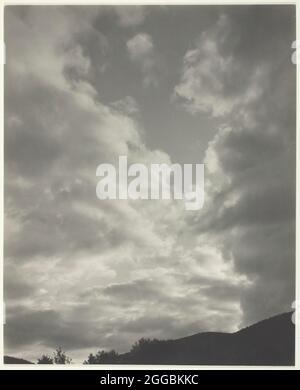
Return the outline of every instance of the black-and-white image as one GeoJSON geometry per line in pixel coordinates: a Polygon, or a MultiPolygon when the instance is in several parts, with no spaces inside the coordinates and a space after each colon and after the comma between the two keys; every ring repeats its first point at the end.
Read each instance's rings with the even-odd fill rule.
{"type": "Polygon", "coordinates": [[[99,5],[64,6],[13,5],[5,7],[4,24],[6,59],[4,70],[4,359],[4,363],[68,364],[237,365],[293,366],[295,362],[295,330],[293,312],[295,304],[296,60],[296,10],[294,5],[99,5]]]}

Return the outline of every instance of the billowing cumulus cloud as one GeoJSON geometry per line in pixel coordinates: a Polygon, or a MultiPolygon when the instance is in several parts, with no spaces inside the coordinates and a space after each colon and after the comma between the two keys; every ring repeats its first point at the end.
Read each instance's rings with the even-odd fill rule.
{"type": "Polygon", "coordinates": [[[143,81],[146,86],[151,85],[157,86],[156,71],[156,55],[154,45],[152,38],[149,34],[145,33],[139,33],[128,40],[126,44],[129,55],[132,61],[136,63],[140,67],[143,77],[143,81]]]}
{"type": "MultiPolygon", "coordinates": [[[[113,38],[101,23],[102,7],[5,7],[5,38],[7,50],[5,77],[5,260],[4,279],[6,308],[5,353],[34,359],[59,345],[68,350],[77,363],[99,348],[112,348],[126,352],[139,337],[173,338],[208,330],[234,331],[242,324],[286,310],[293,298],[294,253],[293,238],[295,104],[294,97],[294,69],[290,63],[288,47],[293,35],[292,23],[281,22],[280,30],[276,24],[279,12],[259,14],[259,21],[271,20],[266,39],[273,38],[265,51],[260,34],[253,36],[242,28],[246,21],[252,26],[257,17],[250,12],[213,17],[211,26],[195,35],[195,48],[186,43],[183,69],[172,69],[176,95],[188,111],[199,116],[204,115],[220,121],[218,130],[212,135],[205,154],[206,172],[206,193],[205,208],[197,212],[186,212],[182,203],[173,201],[99,201],[96,196],[96,168],[101,162],[117,164],[119,155],[128,155],[128,162],[170,163],[174,160],[167,152],[147,146],[147,131],[142,122],[145,116],[144,82],[157,85],[155,58],[173,53],[159,53],[154,32],[133,32],[130,28],[139,26],[146,14],[142,7],[132,19],[120,7],[117,31],[122,47],[117,54],[123,58],[121,77],[113,62],[104,77],[97,72],[100,61],[90,53],[95,46],[109,57],[113,38]],[[137,67],[143,73],[126,86],[126,77],[136,73],[137,67]],[[114,82],[106,83],[110,71],[114,82]],[[143,94],[138,95],[137,84],[143,94]],[[251,58],[245,58],[251,49],[251,58]]],[[[149,88],[146,92],[150,94],[158,90],[149,88]]],[[[167,101],[171,90],[168,83],[167,101]]],[[[152,102],[160,97],[151,95],[152,102]]],[[[290,22],[290,13],[284,16],[290,22]]]]}
{"type": "Polygon", "coordinates": [[[226,45],[234,39],[235,32],[229,19],[225,14],[222,14],[216,24],[206,31],[202,32],[195,48],[188,51],[184,57],[184,67],[181,82],[174,88],[174,97],[184,101],[186,109],[192,113],[202,112],[210,114],[215,117],[218,117],[230,114],[234,109],[247,105],[261,97],[265,78],[267,74],[263,62],[259,62],[249,67],[246,62],[240,61],[233,54],[231,48],[226,52],[226,45]]]}
{"type": "Polygon", "coordinates": [[[142,61],[145,57],[146,58],[152,53],[153,49],[153,44],[152,39],[150,35],[143,33],[139,33],[141,34],[138,34],[132,38],[127,42],[127,47],[130,55],[133,60],[140,60],[142,61]]]}

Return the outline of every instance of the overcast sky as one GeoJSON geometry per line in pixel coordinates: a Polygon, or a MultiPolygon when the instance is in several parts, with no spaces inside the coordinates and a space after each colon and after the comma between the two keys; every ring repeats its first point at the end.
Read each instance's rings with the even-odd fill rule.
{"type": "Polygon", "coordinates": [[[99,349],[113,348],[123,353],[140,337],[175,338],[203,331],[233,331],[267,317],[289,310],[294,299],[295,262],[294,254],[295,150],[295,66],[291,61],[291,45],[295,38],[295,10],[293,6],[230,6],[64,7],[10,6],[5,8],[6,65],[5,70],[5,265],[4,276],[6,309],[5,354],[33,359],[61,345],[77,363],[99,349]],[[130,162],[159,163],[205,163],[205,205],[201,211],[185,211],[183,203],[172,201],[100,201],[96,196],[96,167],[102,162],[116,162],[119,155],[127,155],[130,162]]]}

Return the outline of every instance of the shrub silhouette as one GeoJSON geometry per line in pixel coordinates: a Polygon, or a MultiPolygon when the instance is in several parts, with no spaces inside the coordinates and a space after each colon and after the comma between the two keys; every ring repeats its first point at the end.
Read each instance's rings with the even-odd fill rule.
{"type": "Polygon", "coordinates": [[[53,359],[54,358],[52,358],[48,355],[42,355],[41,358],[38,359],[37,364],[54,364],[53,359]]]}
{"type": "Polygon", "coordinates": [[[96,352],[96,355],[90,354],[87,360],[84,361],[84,364],[114,364],[118,363],[119,359],[119,355],[116,351],[112,350],[107,352],[103,350],[96,352]]]}

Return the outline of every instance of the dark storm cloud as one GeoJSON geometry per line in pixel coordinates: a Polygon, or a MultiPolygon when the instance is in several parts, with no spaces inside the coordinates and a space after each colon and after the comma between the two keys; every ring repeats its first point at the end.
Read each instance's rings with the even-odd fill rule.
{"type": "Polygon", "coordinates": [[[80,320],[71,322],[65,321],[61,314],[53,310],[49,310],[31,311],[26,308],[17,308],[21,312],[7,318],[4,330],[5,334],[5,343],[8,349],[18,346],[23,346],[42,343],[46,347],[50,347],[54,349],[58,346],[67,349],[76,349],[95,346],[97,342],[98,335],[91,332],[87,334],[84,330],[84,320],[80,320]]]}
{"type": "Polygon", "coordinates": [[[205,162],[207,170],[209,200],[203,214],[199,216],[196,228],[203,234],[215,235],[224,252],[231,254],[236,270],[255,282],[240,295],[246,324],[289,309],[294,299],[295,251],[295,117],[295,68],[291,61],[290,45],[295,39],[294,7],[285,8],[250,7],[221,15],[218,23],[203,33],[195,50],[188,52],[181,83],[174,90],[186,100],[186,108],[195,114],[203,112],[219,117],[223,124],[207,149],[205,162]],[[212,62],[212,69],[206,66],[212,62]]]}
{"type": "Polygon", "coordinates": [[[222,300],[231,301],[229,300],[235,301],[241,297],[245,292],[248,287],[240,284],[229,283],[229,282],[221,279],[207,278],[199,276],[194,276],[188,280],[188,284],[194,285],[198,287],[198,292],[199,294],[209,298],[217,301],[222,300]]]}
{"type": "Polygon", "coordinates": [[[6,273],[5,275],[4,280],[4,300],[6,301],[14,299],[20,299],[28,297],[34,292],[35,288],[26,282],[13,280],[15,279],[10,280],[6,273]]]}

